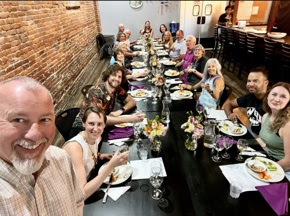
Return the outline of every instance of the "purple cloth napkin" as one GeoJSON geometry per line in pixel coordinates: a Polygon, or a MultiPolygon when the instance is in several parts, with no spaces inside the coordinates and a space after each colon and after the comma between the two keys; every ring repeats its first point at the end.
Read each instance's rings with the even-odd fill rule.
{"type": "Polygon", "coordinates": [[[223,137],[219,137],[217,141],[217,142],[219,146],[223,146],[223,140],[225,140],[225,142],[231,142],[232,140],[233,144],[237,144],[237,141],[233,139],[228,138],[230,137],[221,136],[223,137]]]}
{"type": "Polygon", "coordinates": [[[129,89],[133,91],[139,89],[144,89],[145,87],[141,85],[135,85],[129,84],[129,89]]]}
{"type": "Polygon", "coordinates": [[[115,139],[125,138],[129,137],[133,135],[134,131],[133,127],[127,127],[123,128],[116,128],[110,131],[108,135],[108,139],[110,140],[115,139]]]}
{"type": "Polygon", "coordinates": [[[284,182],[286,183],[269,184],[271,185],[261,186],[256,186],[256,189],[261,193],[264,198],[275,212],[280,216],[281,215],[287,215],[288,213],[288,183],[284,182]]]}
{"type": "Polygon", "coordinates": [[[188,84],[189,84],[189,83],[186,78],[187,78],[187,74],[185,73],[181,75],[180,78],[183,83],[188,84]]]}

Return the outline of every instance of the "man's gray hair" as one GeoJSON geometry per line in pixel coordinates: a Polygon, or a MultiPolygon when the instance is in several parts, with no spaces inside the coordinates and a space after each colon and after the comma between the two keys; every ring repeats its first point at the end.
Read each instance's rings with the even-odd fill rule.
{"type": "Polygon", "coordinates": [[[191,38],[193,42],[196,43],[196,37],[192,35],[188,35],[186,38],[186,40],[190,38],[190,40],[191,38]]]}

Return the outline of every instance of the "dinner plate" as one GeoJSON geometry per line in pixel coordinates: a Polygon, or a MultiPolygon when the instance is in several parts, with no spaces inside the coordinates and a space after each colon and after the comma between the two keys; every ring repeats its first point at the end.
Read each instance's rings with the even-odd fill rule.
{"type": "Polygon", "coordinates": [[[247,165],[247,164],[251,159],[252,158],[248,158],[245,162],[245,166],[248,173],[257,179],[266,182],[278,182],[284,179],[285,174],[284,171],[281,166],[277,163],[267,158],[261,157],[257,157],[253,160],[256,160],[265,163],[267,167],[267,169],[265,172],[259,173],[252,171],[247,165]],[[272,167],[276,167],[278,169],[274,171],[269,170],[269,163],[273,164],[272,165],[272,167]],[[266,178],[269,176],[269,179],[266,178]]]}
{"type": "Polygon", "coordinates": [[[167,76],[172,77],[178,76],[180,73],[178,71],[174,70],[167,70],[167,72],[166,70],[164,74],[167,76]]]}
{"type": "Polygon", "coordinates": [[[173,66],[171,65],[176,65],[176,62],[172,61],[164,61],[163,63],[164,65],[173,66]]]}
{"type": "MultiPolygon", "coordinates": [[[[132,74],[136,74],[145,72],[148,73],[148,69],[133,69],[132,72],[132,74]]],[[[144,78],[146,76],[145,74],[144,78]]]]}
{"type": "Polygon", "coordinates": [[[158,50],[157,53],[158,56],[165,56],[169,54],[164,50],[158,50]]]}
{"type": "Polygon", "coordinates": [[[267,33],[266,30],[254,30],[254,32],[252,33],[259,34],[266,34],[267,33]]]}
{"type": "Polygon", "coordinates": [[[180,98],[189,98],[193,96],[193,93],[191,91],[185,90],[176,90],[178,91],[174,91],[174,93],[173,93],[175,97],[180,98]]]}
{"type": "MultiPolygon", "coordinates": [[[[132,175],[133,171],[133,170],[129,162],[127,162],[127,164],[119,166],[118,167],[118,175],[117,173],[116,178],[113,178],[112,186],[113,185],[115,185],[120,184],[124,182],[132,175]]],[[[101,166],[98,173],[100,174],[104,168],[107,164],[108,162],[101,166]]],[[[109,175],[104,181],[103,183],[108,184],[109,180],[109,175]]]]}
{"type": "Polygon", "coordinates": [[[136,62],[132,62],[131,65],[138,68],[146,66],[144,64],[144,62],[134,61],[136,62]]]}
{"type": "Polygon", "coordinates": [[[161,51],[165,49],[161,46],[155,46],[155,48],[153,49],[157,50],[157,53],[158,55],[158,51],[161,50],[161,51]]]}
{"type": "Polygon", "coordinates": [[[141,98],[148,97],[148,95],[149,95],[147,90],[142,89],[139,89],[132,91],[131,94],[133,97],[141,98]]]}
{"type": "Polygon", "coordinates": [[[123,123],[114,125],[116,127],[122,128],[127,127],[132,127],[133,125],[133,123],[123,123]]]}
{"type": "Polygon", "coordinates": [[[223,132],[225,134],[232,136],[242,136],[246,134],[247,133],[247,129],[244,125],[240,124],[238,127],[234,125],[231,121],[225,120],[227,121],[224,121],[220,122],[218,126],[221,132],[223,132]],[[237,129],[237,128],[241,128],[240,131],[238,130],[237,129]]]}
{"type": "Polygon", "coordinates": [[[288,33],[280,32],[269,32],[267,33],[268,37],[269,37],[277,39],[280,39],[286,36],[287,34],[288,33]]]}

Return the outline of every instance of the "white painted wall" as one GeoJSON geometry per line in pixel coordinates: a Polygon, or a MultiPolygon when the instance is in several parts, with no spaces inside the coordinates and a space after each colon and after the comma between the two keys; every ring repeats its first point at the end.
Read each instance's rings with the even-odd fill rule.
{"type": "Polygon", "coordinates": [[[169,31],[169,23],[174,20],[174,21],[179,22],[179,15],[180,11],[179,6],[179,1],[166,1],[169,6],[163,6],[163,10],[161,15],[161,1],[143,1],[142,8],[134,9],[129,6],[129,1],[98,1],[100,11],[101,25],[102,29],[102,33],[106,35],[116,35],[118,30],[118,24],[122,22],[125,26],[125,28],[129,28],[132,32],[131,39],[135,39],[139,37],[139,33],[140,28],[144,26],[145,21],[149,20],[156,36],[160,38],[161,34],[159,31],[160,24],[165,24],[169,31]]]}

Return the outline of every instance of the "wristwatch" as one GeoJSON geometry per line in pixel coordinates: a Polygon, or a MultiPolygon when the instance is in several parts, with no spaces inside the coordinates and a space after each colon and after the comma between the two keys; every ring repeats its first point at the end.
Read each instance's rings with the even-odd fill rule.
{"type": "Polygon", "coordinates": [[[121,109],[123,112],[124,114],[125,112],[125,108],[123,106],[121,109]]]}

